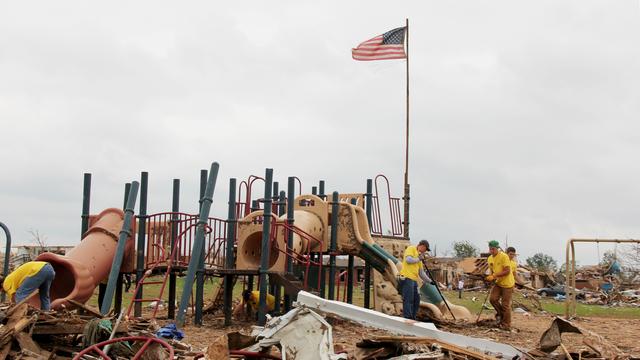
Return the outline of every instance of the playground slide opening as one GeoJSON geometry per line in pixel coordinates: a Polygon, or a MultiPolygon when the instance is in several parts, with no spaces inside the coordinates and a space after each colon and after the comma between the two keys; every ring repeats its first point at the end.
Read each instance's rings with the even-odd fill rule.
{"type": "MultiPolygon", "coordinates": [[[[93,294],[95,287],[108,276],[116,249],[119,233],[123,225],[124,215],[122,210],[115,208],[110,208],[103,211],[93,219],[92,225],[84,235],[81,242],[64,256],[52,253],[44,253],[38,256],[36,260],[49,262],[53,267],[56,273],[50,289],[51,307],[56,310],[64,306],[71,307],[69,300],[73,300],[83,303],[87,301],[93,294]]],[[[39,299],[36,295],[29,301],[33,305],[39,307],[39,299]]],[[[133,248],[133,240],[129,237],[127,247],[129,251],[133,248]]]]}

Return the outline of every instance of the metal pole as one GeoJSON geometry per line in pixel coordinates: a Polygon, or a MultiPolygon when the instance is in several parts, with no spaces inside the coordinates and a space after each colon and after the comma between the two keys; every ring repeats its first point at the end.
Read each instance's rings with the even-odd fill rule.
{"type": "MultiPolygon", "coordinates": [[[[148,172],[141,172],[141,182],[140,201],[138,217],[138,234],[136,254],[136,259],[137,263],[136,268],[136,284],[141,281],[144,274],[146,265],[145,262],[145,242],[146,232],[147,210],[148,180],[148,172]]],[[[134,317],[142,317],[142,303],[139,301],[134,304],[134,317]]],[[[143,286],[140,286],[137,293],[135,295],[135,300],[141,300],[143,296],[143,286]]]]}
{"type": "Polygon", "coordinates": [[[318,191],[317,186],[312,186],[312,195],[318,195],[318,191]]]}
{"type": "MultiPolygon", "coordinates": [[[[114,312],[119,314],[122,310],[123,286],[123,276],[122,272],[119,272],[116,284],[115,298],[114,307],[114,312]]],[[[131,187],[131,183],[125,183],[125,197],[123,201],[123,211],[126,207],[126,204],[131,187]]],[[[134,217],[131,222],[135,222],[135,215],[134,217]]],[[[131,235],[135,237],[135,233],[131,235]]]]}
{"type": "Polygon", "coordinates": [[[219,168],[219,164],[215,162],[211,164],[210,173],[207,183],[205,194],[202,200],[198,223],[197,224],[195,238],[193,246],[192,254],[185,279],[176,321],[176,325],[180,327],[184,324],[187,309],[191,295],[195,277],[195,273],[201,258],[201,254],[204,250],[205,238],[205,227],[207,226],[211,205],[213,201],[213,195],[219,168]]]}
{"type": "MultiPolygon", "coordinates": [[[[3,277],[7,278],[6,277],[9,273],[9,267],[11,248],[11,236],[10,232],[8,228],[4,223],[0,222],[0,228],[2,228],[5,233],[6,238],[6,242],[4,258],[3,273],[3,277]]],[[[0,294],[0,302],[4,302],[6,293],[3,290],[0,294]]]]}
{"type": "MultiPolygon", "coordinates": [[[[365,261],[364,278],[364,308],[370,309],[370,296],[371,274],[371,265],[369,261],[365,261]]],[[[365,195],[366,201],[366,213],[369,225],[369,231],[371,231],[372,221],[371,223],[372,211],[372,199],[373,183],[372,179],[367,179],[366,191],[365,195]]]]}
{"type": "Polygon", "coordinates": [[[319,194],[318,196],[324,200],[326,200],[325,187],[325,182],[324,180],[320,180],[319,182],[319,186],[318,188],[319,194]]]}
{"type": "MultiPolygon", "coordinates": [[[[274,286],[275,305],[274,309],[276,313],[279,313],[281,309],[280,305],[281,301],[282,292],[282,288],[277,282],[274,286]]],[[[285,203],[286,195],[285,191],[280,191],[278,199],[278,215],[280,216],[284,215],[285,211],[285,203]]]]}
{"type": "Polygon", "coordinates": [[[135,180],[131,185],[131,189],[128,198],[127,204],[125,208],[125,213],[123,225],[120,232],[115,255],[113,259],[108,282],[101,308],[101,314],[106,315],[110,310],[112,301],[114,296],[117,280],[124,255],[127,238],[132,235],[131,230],[131,226],[133,217],[134,209],[139,187],[139,183],[135,180]]]}
{"type": "MultiPolygon", "coordinates": [[[[236,179],[231,177],[229,185],[229,193],[226,242],[225,270],[230,270],[235,268],[234,248],[236,224],[236,204],[235,200],[236,192],[236,179]]],[[[233,281],[234,274],[226,274],[224,278],[224,301],[223,306],[225,318],[224,324],[227,326],[231,325],[232,307],[233,281]]]]}
{"type": "Polygon", "coordinates": [[[339,194],[335,190],[332,194],[332,201],[331,206],[332,210],[331,221],[331,228],[329,254],[330,252],[329,263],[329,283],[328,300],[335,300],[335,273],[336,261],[337,239],[338,222],[339,200],[339,194]]]}
{"type": "MultiPolygon", "coordinates": [[[[204,304],[204,278],[206,250],[201,253],[196,274],[195,310],[195,314],[194,323],[197,325],[202,325],[202,320],[203,316],[202,311],[204,304]]],[[[208,174],[207,169],[202,169],[200,172],[200,192],[199,211],[202,207],[202,200],[205,194],[208,174]]]]}
{"type": "Polygon", "coordinates": [[[89,225],[90,205],[91,181],[91,173],[84,173],[83,190],[83,198],[82,203],[83,201],[81,220],[82,218],[81,225],[81,239],[88,229],[89,225]]]}
{"type": "MultiPolygon", "coordinates": [[[[295,191],[295,177],[288,177],[287,198],[287,223],[290,229],[287,232],[287,250],[291,249],[293,245],[293,232],[290,227],[293,226],[294,220],[294,213],[295,191]]],[[[286,273],[290,275],[293,274],[293,264],[291,256],[287,255],[286,260],[286,273]]],[[[291,297],[287,294],[285,294],[285,311],[289,311],[291,308],[292,301],[291,297]]]]}
{"type": "MultiPolygon", "coordinates": [[[[172,231],[171,236],[170,250],[172,254],[176,244],[178,234],[179,222],[179,215],[177,214],[179,211],[180,185],[180,179],[173,179],[172,211],[171,226],[172,231]]],[[[177,284],[175,271],[173,270],[176,268],[172,265],[169,277],[168,309],[168,319],[175,319],[176,295],[176,288],[177,284]]],[[[172,256],[169,261],[174,265],[176,259],[172,256]]]]}
{"type": "MultiPolygon", "coordinates": [[[[347,276],[347,303],[352,304],[353,302],[353,294],[354,274],[354,266],[355,260],[354,255],[348,255],[347,276]]],[[[358,201],[354,198],[351,199],[351,204],[356,205],[358,201]]]]}
{"type": "Polygon", "coordinates": [[[404,185],[404,237],[409,239],[409,208],[410,196],[409,173],[409,97],[409,22],[407,17],[406,22],[406,97],[406,129],[405,152],[405,162],[404,185]]]}
{"type": "Polygon", "coordinates": [[[266,323],[267,305],[266,307],[267,291],[267,275],[269,264],[269,260],[271,220],[271,197],[273,170],[268,167],[265,174],[265,185],[263,226],[262,239],[261,258],[259,291],[260,291],[259,302],[258,323],[261,327],[266,323]]]}

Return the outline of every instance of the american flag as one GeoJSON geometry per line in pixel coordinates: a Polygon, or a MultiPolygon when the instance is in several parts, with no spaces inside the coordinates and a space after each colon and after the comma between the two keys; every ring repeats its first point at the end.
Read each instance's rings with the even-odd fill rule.
{"type": "Polygon", "coordinates": [[[381,35],[375,37],[360,44],[355,48],[352,49],[352,56],[354,60],[364,61],[396,59],[402,59],[407,57],[404,48],[404,40],[406,27],[400,27],[387,32],[381,35]]]}

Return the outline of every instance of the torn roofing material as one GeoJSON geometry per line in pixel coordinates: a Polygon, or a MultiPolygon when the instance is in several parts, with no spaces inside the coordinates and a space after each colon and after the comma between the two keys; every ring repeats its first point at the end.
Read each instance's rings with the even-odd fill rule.
{"type": "Polygon", "coordinates": [[[504,358],[513,359],[520,359],[524,357],[523,353],[512,346],[494,342],[489,340],[470,337],[462,335],[440,331],[431,323],[419,322],[385,314],[372,310],[345,303],[323,299],[305,291],[299,291],[296,304],[328,314],[334,315],[367,326],[386,330],[396,334],[426,337],[447,342],[458,346],[478,350],[496,356],[500,355],[504,358]]]}

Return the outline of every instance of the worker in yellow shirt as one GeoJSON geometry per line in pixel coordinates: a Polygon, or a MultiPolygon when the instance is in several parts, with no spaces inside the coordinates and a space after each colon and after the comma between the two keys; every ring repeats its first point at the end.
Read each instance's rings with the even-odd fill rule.
{"type": "Polygon", "coordinates": [[[42,310],[50,310],[50,297],[49,295],[51,283],[55,277],[55,272],[51,264],[41,261],[31,261],[23,264],[16,269],[3,279],[2,286],[2,290],[6,292],[10,298],[15,295],[15,301],[19,302],[23,300],[36,290],[39,290],[39,294],[42,310]]]}
{"type": "Polygon", "coordinates": [[[497,241],[493,240],[489,242],[489,250],[491,254],[488,259],[490,273],[485,279],[496,284],[491,288],[490,298],[490,302],[496,311],[496,318],[498,321],[498,326],[506,330],[510,330],[511,326],[511,303],[515,280],[513,274],[511,262],[508,255],[501,250],[497,241]]]}
{"type": "Polygon", "coordinates": [[[511,269],[512,273],[517,284],[517,266],[518,268],[516,257],[517,256],[516,251],[514,247],[507,247],[506,252],[509,257],[510,261],[511,269]]]}
{"type": "MultiPolygon", "coordinates": [[[[242,303],[238,305],[234,311],[234,315],[238,316],[244,313],[252,314],[258,311],[259,305],[259,300],[260,292],[256,290],[252,291],[247,289],[243,291],[242,296],[242,303]]],[[[266,301],[267,308],[267,312],[272,312],[275,308],[275,298],[272,294],[267,294],[266,301]]]]}
{"type": "Polygon", "coordinates": [[[428,240],[421,240],[417,246],[410,245],[405,249],[400,275],[399,288],[400,288],[403,301],[403,317],[409,319],[415,320],[420,302],[420,296],[418,290],[418,278],[422,279],[425,283],[430,283],[435,285],[435,282],[430,279],[426,273],[422,261],[426,252],[430,251],[428,240]]]}

